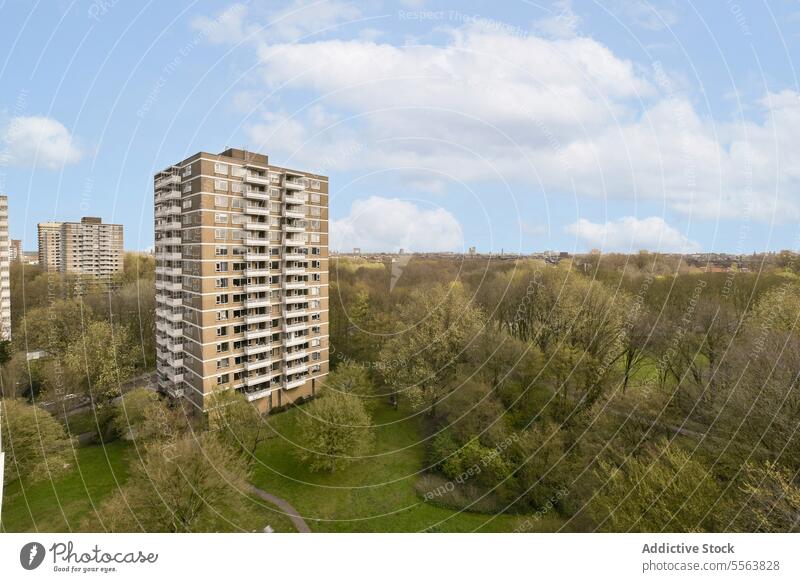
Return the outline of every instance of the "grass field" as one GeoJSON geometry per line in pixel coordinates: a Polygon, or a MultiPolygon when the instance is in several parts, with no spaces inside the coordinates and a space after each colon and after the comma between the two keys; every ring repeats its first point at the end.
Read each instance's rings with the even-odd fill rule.
{"type": "MultiPolygon", "coordinates": [[[[415,493],[414,485],[424,464],[424,443],[419,441],[419,426],[416,420],[403,420],[409,413],[382,406],[374,415],[375,423],[383,426],[376,430],[376,448],[371,458],[354,462],[340,472],[331,474],[312,473],[295,459],[295,447],[304,441],[296,426],[296,417],[306,412],[300,407],[269,418],[275,435],[260,447],[252,481],[257,487],[285,499],[304,516],[312,531],[329,532],[431,532],[513,531],[526,520],[525,516],[502,515],[498,516],[451,510],[426,503],[415,493]]],[[[44,481],[29,485],[14,482],[7,484],[4,498],[2,531],[68,532],[83,529],[103,531],[102,524],[95,518],[94,509],[126,482],[129,465],[137,453],[133,445],[123,441],[116,441],[104,446],[89,446],[76,449],[75,466],[68,474],[52,482],[44,481]]],[[[252,505],[245,514],[232,519],[222,515],[216,531],[260,531],[268,524],[277,532],[295,532],[292,522],[269,503],[250,497],[252,505]]],[[[540,531],[553,531],[563,524],[558,515],[548,515],[536,522],[540,531]]]]}
{"type": "MultiPolygon", "coordinates": [[[[133,445],[122,441],[116,441],[104,446],[89,446],[76,449],[76,460],[74,469],[67,474],[53,481],[41,481],[29,486],[17,481],[7,484],[4,494],[1,532],[69,532],[82,530],[103,531],[102,525],[94,516],[94,510],[127,480],[129,462],[135,458],[136,451],[133,445]]],[[[216,531],[262,531],[267,524],[277,532],[295,532],[290,520],[273,506],[256,498],[248,497],[250,503],[244,515],[233,517],[221,516],[216,531]]]]}
{"type": "MultiPolygon", "coordinates": [[[[305,413],[302,407],[269,418],[276,435],[261,446],[258,456],[260,462],[255,471],[254,480],[256,486],[288,500],[306,519],[312,531],[331,532],[407,532],[430,531],[443,532],[512,531],[527,518],[523,516],[500,515],[496,517],[475,513],[453,511],[426,503],[415,493],[414,484],[423,466],[424,444],[419,441],[418,423],[414,420],[402,420],[409,413],[382,406],[374,415],[375,424],[387,426],[377,429],[375,450],[372,458],[356,461],[338,473],[326,474],[313,473],[297,462],[294,451],[303,438],[296,428],[295,416],[305,413]]],[[[563,523],[558,516],[551,515],[537,522],[542,531],[553,531],[563,523]]]]}

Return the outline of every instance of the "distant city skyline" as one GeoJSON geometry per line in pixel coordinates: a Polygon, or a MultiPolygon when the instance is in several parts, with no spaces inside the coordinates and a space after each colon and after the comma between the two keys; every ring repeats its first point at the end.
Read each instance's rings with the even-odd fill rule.
{"type": "Polygon", "coordinates": [[[342,1],[257,3],[202,0],[196,3],[140,6],[127,3],[55,4],[7,3],[0,29],[0,44],[6,57],[0,68],[0,193],[9,196],[11,238],[22,240],[25,251],[36,248],[36,223],[75,220],[88,214],[125,227],[127,251],[153,249],[152,175],[173,161],[197,151],[221,151],[229,146],[269,152],[274,163],[331,176],[331,250],[467,252],[473,245],[478,252],[601,251],[720,252],[742,254],[800,248],[800,151],[792,145],[800,129],[800,88],[791,55],[798,54],[800,7],[793,2],[774,5],[684,5],[671,1],[500,3],[410,0],[364,3],[342,1]]]}

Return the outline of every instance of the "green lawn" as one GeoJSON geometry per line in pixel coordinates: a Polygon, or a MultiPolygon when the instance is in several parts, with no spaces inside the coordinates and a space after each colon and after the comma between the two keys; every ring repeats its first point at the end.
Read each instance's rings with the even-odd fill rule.
{"type": "Polygon", "coordinates": [[[47,532],[61,532],[76,531],[81,520],[90,514],[95,507],[114,491],[127,477],[129,460],[133,451],[131,447],[120,442],[114,442],[104,447],[94,446],[76,449],[76,461],[73,469],[66,475],[53,481],[41,481],[31,485],[21,484],[18,480],[7,484],[4,493],[2,523],[3,530],[10,532],[36,531],[47,532]]]}
{"type": "MultiPolygon", "coordinates": [[[[488,515],[450,510],[425,503],[414,491],[414,484],[423,465],[424,445],[418,441],[420,432],[416,420],[402,420],[409,413],[384,407],[374,414],[375,423],[387,425],[377,430],[375,454],[386,453],[353,463],[338,473],[328,474],[312,473],[298,463],[293,453],[297,443],[303,443],[303,438],[296,428],[295,417],[304,413],[302,407],[269,418],[277,436],[264,443],[259,450],[259,462],[253,479],[256,486],[288,500],[306,519],[313,532],[406,532],[431,531],[441,532],[512,531],[525,520],[524,516],[501,515],[494,518],[488,515]]],[[[538,521],[542,531],[554,531],[563,523],[556,515],[538,521]]]]}
{"type": "MultiPolygon", "coordinates": [[[[426,503],[415,493],[414,484],[423,465],[424,444],[418,441],[420,432],[417,420],[403,420],[409,413],[384,407],[375,412],[375,423],[386,425],[376,430],[376,457],[355,462],[334,475],[312,473],[296,461],[293,442],[302,443],[302,435],[298,434],[295,419],[304,412],[302,407],[270,417],[269,421],[277,435],[261,445],[252,482],[262,489],[287,500],[303,515],[313,531],[332,532],[402,532],[435,531],[440,532],[513,531],[526,520],[525,516],[500,515],[496,516],[451,510],[426,503]]],[[[24,486],[18,482],[7,483],[4,500],[2,531],[16,532],[29,531],[56,532],[77,531],[81,526],[102,531],[102,525],[93,518],[93,511],[127,479],[129,463],[137,455],[133,445],[121,440],[104,446],[89,446],[77,449],[75,467],[66,475],[52,482],[46,481],[24,486]]],[[[272,505],[251,497],[252,506],[244,515],[229,519],[222,516],[216,530],[221,531],[260,531],[268,524],[277,532],[295,532],[292,522],[272,505]]],[[[557,515],[550,515],[537,522],[542,531],[554,531],[564,523],[557,515]]]]}
{"type": "MultiPolygon", "coordinates": [[[[102,524],[92,518],[94,510],[127,479],[129,463],[137,455],[134,446],[124,441],[116,441],[104,446],[89,446],[76,449],[77,461],[74,468],[66,475],[53,481],[41,481],[31,485],[24,485],[17,481],[6,485],[4,494],[1,532],[63,532],[78,531],[82,527],[102,532],[102,524]]],[[[273,506],[256,498],[248,497],[250,502],[244,514],[234,518],[220,517],[216,531],[261,531],[268,524],[277,532],[295,532],[290,520],[273,506]]]]}

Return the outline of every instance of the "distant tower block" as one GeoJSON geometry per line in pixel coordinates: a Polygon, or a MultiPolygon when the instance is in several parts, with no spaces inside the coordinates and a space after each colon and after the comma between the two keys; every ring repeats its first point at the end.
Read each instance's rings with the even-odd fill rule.
{"type": "Polygon", "coordinates": [[[476,254],[476,248],[475,246],[471,246],[468,250],[468,254],[471,256],[475,256],[476,254]]]}
{"type": "Polygon", "coordinates": [[[354,247],[353,250],[353,255],[359,256],[361,253],[361,249],[358,247],[354,247]]]}

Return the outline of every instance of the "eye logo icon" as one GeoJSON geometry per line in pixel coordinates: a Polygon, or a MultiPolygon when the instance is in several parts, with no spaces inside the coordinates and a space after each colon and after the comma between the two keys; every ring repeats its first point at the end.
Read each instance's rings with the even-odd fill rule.
{"type": "Polygon", "coordinates": [[[30,542],[23,546],[20,552],[20,562],[23,568],[27,570],[33,570],[40,566],[45,557],[45,549],[43,545],[37,542],[30,542]]]}

